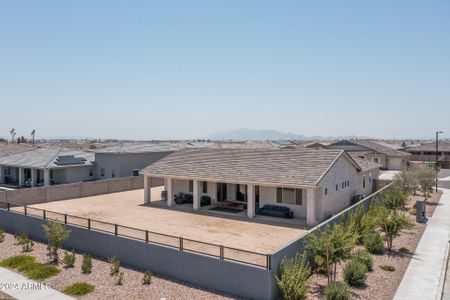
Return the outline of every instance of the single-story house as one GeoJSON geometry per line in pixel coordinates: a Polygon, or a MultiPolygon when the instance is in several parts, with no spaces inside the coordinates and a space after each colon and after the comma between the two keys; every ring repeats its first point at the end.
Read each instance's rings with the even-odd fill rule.
{"type": "Polygon", "coordinates": [[[89,180],[93,180],[95,177],[94,170],[95,172],[94,154],[86,151],[64,148],[46,147],[44,148],[36,148],[32,150],[0,157],[0,184],[16,187],[20,187],[27,186],[31,187],[45,185],[71,183],[89,180]]]}
{"type": "Polygon", "coordinates": [[[439,141],[437,152],[436,149],[436,142],[424,143],[420,145],[408,146],[404,148],[405,151],[411,154],[411,162],[419,162],[431,164],[436,164],[436,153],[437,155],[438,163],[441,168],[446,169],[450,169],[450,143],[447,141],[439,141]]]}
{"type": "Polygon", "coordinates": [[[339,149],[354,153],[364,159],[369,160],[377,164],[380,164],[382,170],[401,170],[407,167],[410,160],[411,153],[392,148],[370,140],[341,140],[332,143],[327,146],[327,149],[339,149]]]}
{"type": "Polygon", "coordinates": [[[253,218],[264,204],[278,204],[289,207],[294,213],[295,218],[306,218],[308,224],[313,225],[337,213],[350,205],[353,197],[373,193],[373,180],[377,178],[379,172],[378,165],[360,159],[356,160],[342,150],[289,149],[279,150],[245,150],[233,149],[221,150],[204,149],[200,150],[185,150],[172,153],[144,168],[141,172],[144,176],[144,202],[151,202],[150,186],[155,178],[163,178],[167,195],[167,203],[169,207],[175,205],[174,196],[180,192],[193,194],[193,210],[200,210],[200,196],[207,195],[212,199],[212,206],[230,202],[242,205],[249,218],[253,218]]]}

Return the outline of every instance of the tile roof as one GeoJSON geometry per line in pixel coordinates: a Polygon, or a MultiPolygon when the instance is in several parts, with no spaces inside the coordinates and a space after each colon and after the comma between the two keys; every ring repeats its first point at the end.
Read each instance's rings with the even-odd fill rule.
{"type": "Polygon", "coordinates": [[[365,172],[378,169],[382,166],[381,165],[366,159],[364,159],[359,156],[360,154],[360,152],[348,152],[348,153],[350,156],[357,164],[361,169],[361,170],[365,172]]]}
{"type": "Polygon", "coordinates": [[[143,169],[141,173],[158,177],[191,178],[201,180],[263,184],[273,184],[289,186],[316,186],[323,176],[340,156],[344,155],[350,159],[343,150],[311,150],[307,149],[299,150],[238,150],[234,149],[220,150],[202,149],[204,150],[186,150],[173,153],[143,169]]]}
{"type": "Polygon", "coordinates": [[[406,152],[395,149],[391,147],[385,146],[387,145],[382,145],[374,141],[370,140],[341,140],[330,144],[330,146],[337,145],[340,143],[345,143],[357,145],[371,150],[375,152],[383,154],[388,156],[405,157],[410,156],[410,154],[406,152]]]}
{"type": "Polygon", "coordinates": [[[12,154],[19,153],[32,150],[36,148],[33,145],[23,144],[12,143],[0,142],[0,157],[7,156],[12,154]]]}
{"type": "MultiPolygon", "coordinates": [[[[429,143],[424,143],[419,146],[410,146],[405,148],[405,151],[419,151],[432,152],[436,152],[436,144],[435,142],[431,142],[429,143]]],[[[438,146],[438,150],[439,152],[444,151],[450,151],[450,143],[446,141],[439,141],[438,146]]]]}

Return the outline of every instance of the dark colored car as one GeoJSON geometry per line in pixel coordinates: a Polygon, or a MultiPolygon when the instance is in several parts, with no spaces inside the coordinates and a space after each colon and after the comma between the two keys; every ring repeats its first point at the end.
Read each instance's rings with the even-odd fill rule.
{"type": "Polygon", "coordinates": [[[211,203],[211,197],[206,195],[202,195],[204,196],[201,196],[200,201],[200,206],[204,206],[212,204],[211,203]]]}
{"type": "Polygon", "coordinates": [[[178,204],[193,203],[193,198],[192,194],[190,194],[181,192],[176,195],[175,196],[175,203],[178,204]]]}
{"type": "Polygon", "coordinates": [[[288,218],[292,219],[293,217],[293,212],[288,207],[277,205],[265,205],[259,210],[259,214],[262,215],[277,217],[284,218],[288,218]]]}

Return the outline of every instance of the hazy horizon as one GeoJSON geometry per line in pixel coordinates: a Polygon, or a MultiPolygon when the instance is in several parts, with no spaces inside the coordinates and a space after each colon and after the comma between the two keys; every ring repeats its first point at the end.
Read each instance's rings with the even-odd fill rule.
{"type": "Polygon", "coordinates": [[[43,0],[39,1],[0,1],[0,112],[0,137],[9,138],[9,130],[15,127],[18,136],[29,137],[31,130],[36,128],[36,138],[66,136],[146,140],[157,139],[186,139],[203,138],[212,133],[243,128],[278,131],[308,136],[360,136],[390,139],[433,138],[436,130],[444,131],[442,138],[448,137],[450,130],[450,32],[450,1],[382,1],[372,2],[350,1],[311,2],[295,1],[129,1],[108,1],[104,0],[77,2],[43,0]]]}

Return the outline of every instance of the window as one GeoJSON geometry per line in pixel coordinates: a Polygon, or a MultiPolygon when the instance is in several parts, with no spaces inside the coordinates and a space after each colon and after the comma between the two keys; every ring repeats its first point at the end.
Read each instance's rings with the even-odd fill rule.
{"type": "Polygon", "coordinates": [[[93,171],[91,167],[89,171],[89,176],[93,177],[91,176],[93,176],[93,171]]]}
{"type": "Polygon", "coordinates": [[[336,191],[338,191],[338,184],[336,184],[336,191]]]}
{"type": "Polygon", "coordinates": [[[189,180],[189,192],[191,192],[192,194],[193,190],[193,180],[189,180]]]}
{"type": "Polygon", "coordinates": [[[342,182],[341,186],[342,188],[342,189],[346,186],[344,184],[346,183],[342,182]]]}
{"type": "Polygon", "coordinates": [[[112,178],[115,178],[115,172],[113,169],[111,172],[112,178]]]}
{"type": "Polygon", "coordinates": [[[373,162],[378,163],[379,163],[379,158],[373,158],[373,162]]]}
{"type": "Polygon", "coordinates": [[[202,183],[202,191],[203,193],[207,193],[207,183],[208,182],[204,181],[202,183]]]}
{"type": "Polygon", "coordinates": [[[328,191],[326,187],[325,189],[325,195],[329,194],[328,193],[328,191]]]}
{"type": "Polygon", "coordinates": [[[364,176],[363,178],[363,188],[365,188],[366,184],[366,180],[364,176]]]}
{"type": "Polygon", "coordinates": [[[53,174],[54,176],[53,172],[52,168],[51,170],[50,168],[50,179],[53,179],[53,174]]]}
{"type": "Polygon", "coordinates": [[[105,169],[103,168],[101,168],[101,176],[104,177],[105,175],[105,169]]]}
{"type": "Polygon", "coordinates": [[[292,205],[302,205],[302,189],[286,188],[277,187],[277,195],[276,202],[279,203],[287,204],[292,205]]]}

